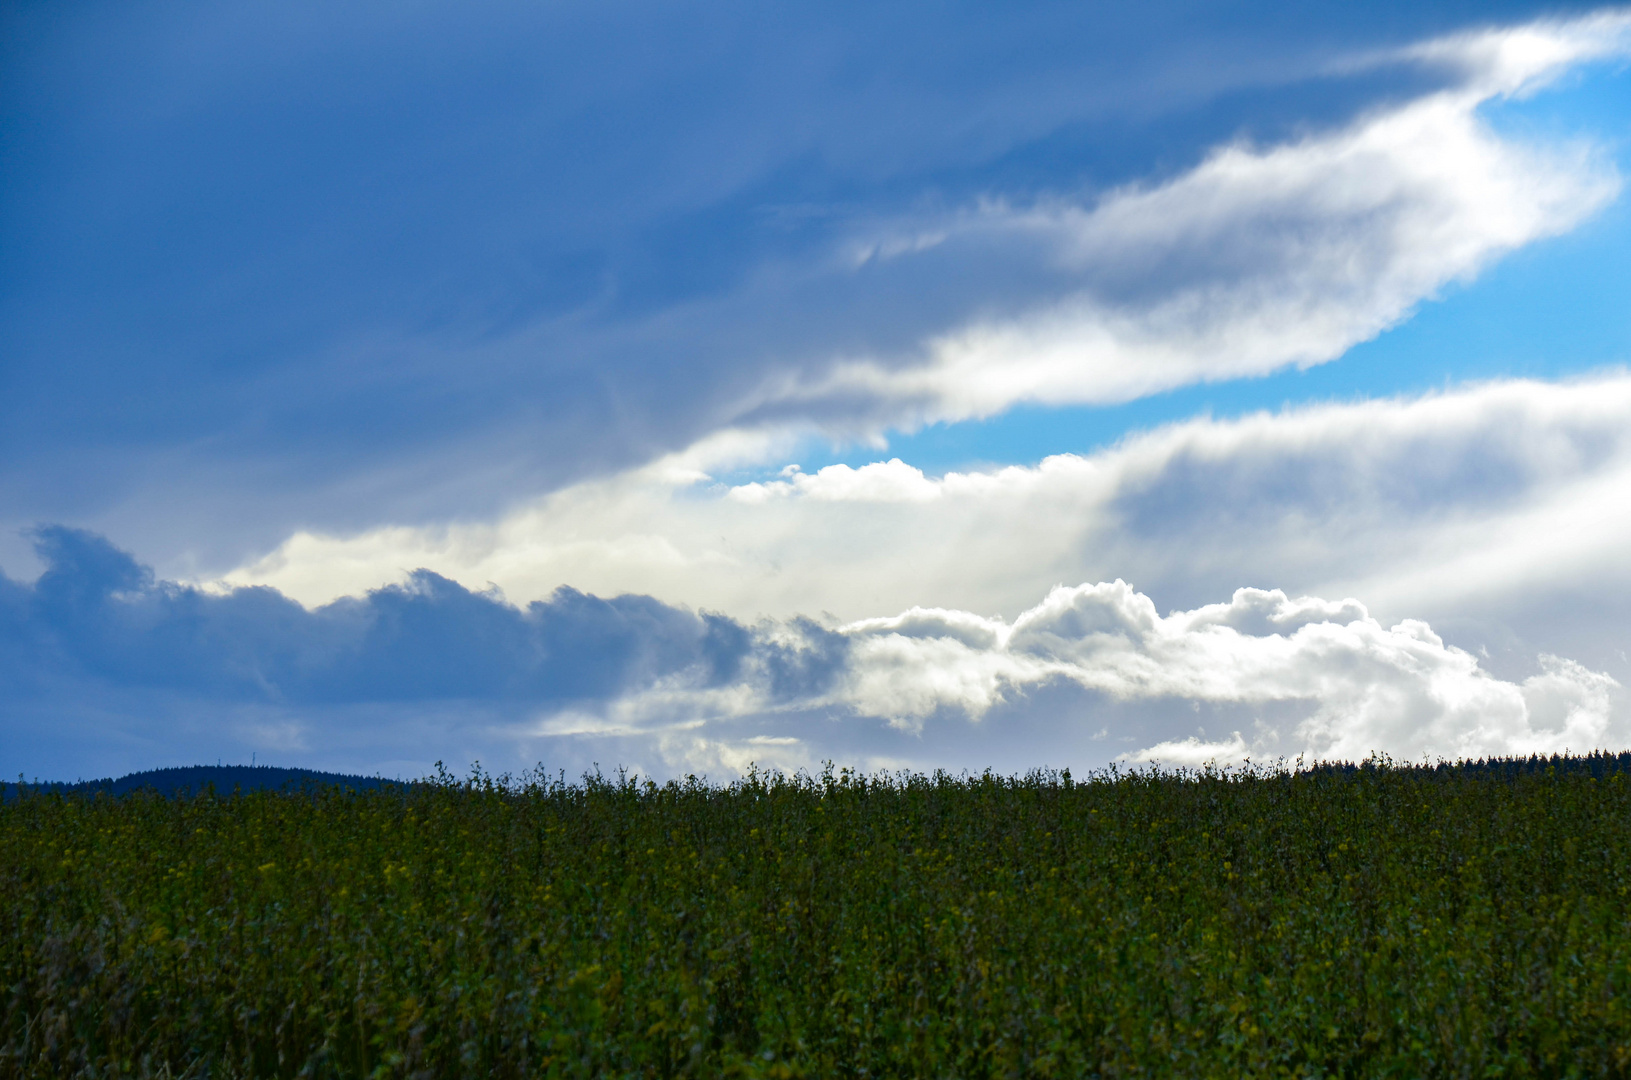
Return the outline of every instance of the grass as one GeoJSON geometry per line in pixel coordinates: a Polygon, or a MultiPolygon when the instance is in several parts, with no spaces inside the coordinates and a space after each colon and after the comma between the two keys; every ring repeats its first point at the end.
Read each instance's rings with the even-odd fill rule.
{"type": "Polygon", "coordinates": [[[451,780],[398,789],[191,797],[25,795],[0,807],[0,1076],[769,1076],[1615,1076],[1631,1071],[1631,786],[1624,757],[1433,768],[1391,766],[1195,775],[861,776],[756,776],[736,784],[451,780]]]}

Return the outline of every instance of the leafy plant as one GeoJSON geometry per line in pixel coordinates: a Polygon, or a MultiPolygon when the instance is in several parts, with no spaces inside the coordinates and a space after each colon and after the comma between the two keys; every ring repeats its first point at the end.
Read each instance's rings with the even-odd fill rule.
{"type": "Polygon", "coordinates": [[[1488,1076],[1624,1075],[1631,1066],[1631,791],[1621,759],[1600,757],[1417,768],[1377,761],[1346,768],[995,777],[754,774],[734,784],[476,777],[365,791],[331,788],[190,797],[24,795],[0,807],[0,1074],[19,1077],[236,1076],[1488,1076]]]}

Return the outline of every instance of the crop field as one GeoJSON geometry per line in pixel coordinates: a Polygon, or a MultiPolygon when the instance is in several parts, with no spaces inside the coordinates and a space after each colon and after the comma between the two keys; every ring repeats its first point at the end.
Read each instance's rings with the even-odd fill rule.
{"type": "Polygon", "coordinates": [[[658,786],[621,779],[441,780],[412,787],[192,797],[23,795],[0,806],[0,1076],[366,1077],[1615,1076],[1631,1072],[1631,790],[1626,758],[1597,757],[1426,768],[1389,766],[1171,775],[757,776],[724,787],[693,781],[658,786]]]}

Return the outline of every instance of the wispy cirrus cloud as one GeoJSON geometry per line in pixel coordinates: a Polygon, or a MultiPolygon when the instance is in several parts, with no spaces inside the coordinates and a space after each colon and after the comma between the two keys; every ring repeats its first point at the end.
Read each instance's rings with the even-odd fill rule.
{"type": "Polygon", "coordinates": [[[1460,73],[1457,85],[1363,116],[1350,126],[1279,145],[1230,144],[1217,149],[1194,170],[1161,184],[1134,184],[1083,203],[1057,194],[1025,205],[999,198],[859,248],[869,260],[1033,268],[1034,295],[1004,313],[984,314],[928,335],[913,353],[853,357],[766,389],[766,410],[793,412],[825,401],[874,401],[884,423],[915,423],[987,417],[1020,403],[1116,403],[1190,384],[1263,375],[1286,366],[1323,364],[1394,325],[1453,281],[1470,279],[1499,256],[1539,239],[1571,230],[1618,195],[1621,180],[1611,162],[1590,144],[1531,146],[1500,135],[1478,112],[1492,100],[1532,93],[1575,65],[1631,52],[1631,16],[1617,13],[1460,35],[1367,60],[1439,63],[1460,73]]]}

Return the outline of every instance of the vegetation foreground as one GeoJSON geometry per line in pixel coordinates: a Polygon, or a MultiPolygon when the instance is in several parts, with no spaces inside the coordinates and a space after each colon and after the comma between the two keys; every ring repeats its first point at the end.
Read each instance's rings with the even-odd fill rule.
{"type": "Polygon", "coordinates": [[[0,807],[0,1076],[143,1076],[1517,1076],[1625,1075],[1631,1067],[1631,790],[1624,757],[1428,768],[1389,767],[1219,774],[974,777],[756,776],[738,784],[453,780],[394,789],[190,797],[25,795],[0,807]]]}

